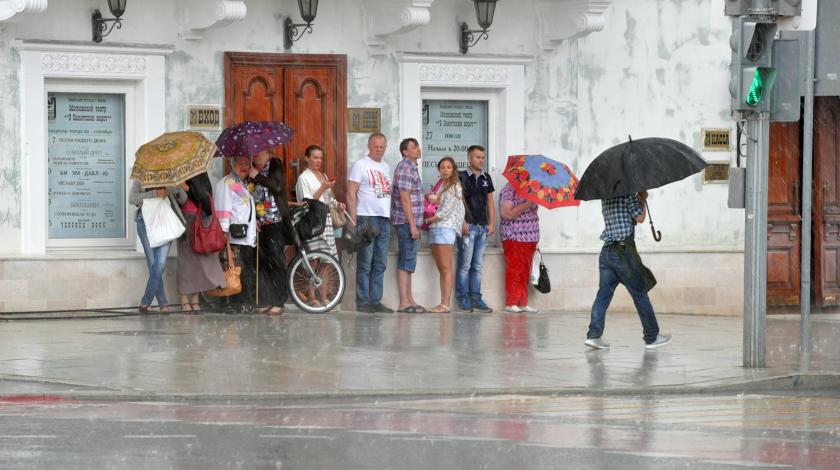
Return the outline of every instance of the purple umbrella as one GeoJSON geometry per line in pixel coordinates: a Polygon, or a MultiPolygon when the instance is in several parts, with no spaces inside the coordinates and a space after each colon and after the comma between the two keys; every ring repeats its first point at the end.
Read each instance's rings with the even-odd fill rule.
{"type": "Polygon", "coordinates": [[[252,157],[263,151],[291,142],[293,130],[281,122],[271,121],[244,121],[223,131],[216,142],[218,149],[217,156],[233,157],[238,156],[247,156],[252,157]]]}

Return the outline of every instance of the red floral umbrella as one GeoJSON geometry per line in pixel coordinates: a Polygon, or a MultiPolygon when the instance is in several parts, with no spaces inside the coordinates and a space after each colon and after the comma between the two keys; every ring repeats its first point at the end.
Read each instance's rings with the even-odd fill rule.
{"type": "Polygon", "coordinates": [[[578,184],[579,180],[566,165],[542,155],[515,155],[508,157],[507,165],[503,174],[517,193],[522,197],[549,209],[567,206],[578,206],[581,202],[573,197],[578,184]]]}

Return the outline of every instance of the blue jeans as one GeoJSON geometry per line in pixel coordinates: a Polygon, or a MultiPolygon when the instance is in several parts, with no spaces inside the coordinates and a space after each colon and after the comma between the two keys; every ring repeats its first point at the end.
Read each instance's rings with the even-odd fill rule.
{"type": "Polygon", "coordinates": [[[599,259],[599,271],[600,275],[599,288],[591,312],[591,318],[587,338],[600,338],[604,332],[606,311],[613,297],[615,289],[620,282],[626,287],[632,298],[643,327],[644,340],[646,344],[652,343],[659,334],[659,328],[653,308],[649,299],[647,291],[635,263],[629,254],[620,252],[615,248],[605,245],[601,251],[599,259]]]}
{"type": "Polygon", "coordinates": [[[459,302],[466,300],[473,302],[478,302],[482,300],[481,287],[481,273],[487,241],[487,226],[469,224],[469,235],[462,236],[458,242],[458,264],[456,276],[456,297],[459,302]]]}
{"type": "Polygon", "coordinates": [[[146,306],[151,305],[156,296],[159,306],[164,306],[168,305],[168,301],[166,297],[163,275],[165,270],[167,258],[171,247],[171,242],[155,248],[150,247],[142,213],[139,209],[136,217],[137,227],[137,232],[144,250],[149,271],[149,277],[144,294],[141,300],[141,305],[146,306]]]}
{"type": "Polygon", "coordinates": [[[357,216],[358,227],[360,231],[369,226],[378,232],[371,243],[359,250],[357,257],[356,298],[357,305],[374,305],[381,302],[383,291],[384,273],[386,269],[389,243],[390,239],[390,221],[387,217],[365,216],[357,216]]]}

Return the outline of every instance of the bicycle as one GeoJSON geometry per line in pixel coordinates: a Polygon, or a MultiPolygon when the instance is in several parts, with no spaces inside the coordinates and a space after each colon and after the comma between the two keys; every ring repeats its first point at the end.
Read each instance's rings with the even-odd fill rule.
{"type": "Polygon", "coordinates": [[[326,313],[336,307],[342,299],[346,286],[346,277],[338,259],[329,253],[318,250],[308,251],[303,240],[308,239],[301,232],[301,221],[310,209],[311,204],[307,199],[307,204],[291,208],[291,220],[293,241],[298,250],[297,254],[287,266],[287,283],[290,295],[295,304],[304,311],[308,313],[326,313]]]}

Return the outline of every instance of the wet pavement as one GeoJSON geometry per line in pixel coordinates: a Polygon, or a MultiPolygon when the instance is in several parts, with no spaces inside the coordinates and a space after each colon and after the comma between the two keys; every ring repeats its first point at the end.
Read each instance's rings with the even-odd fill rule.
{"type": "Polygon", "coordinates": [[[56,399],[0,399],[0,419],[4,425],[0,440],[0,462],[9,469],[169,468],[186,469],[247,468],[286,469],[326,469],[399,468],[404,470],[463,468],[508,469],[566,468],[583,469],[760,469],[769,468],[836,469],[840,460],[840,396],[796,394],[788,395],[594,397],[511,395],[467,398],[319,401],[315,403],[134,403],[90,402],[56,399]]]}
{"type": "Polygon", "coordinates": [[[840,374],[840,319],[831,315],[814,318],[814,351],[804,359],[798,351],[799,325],[796,316],[773,316],[768,321],[768,367],[762,370],[741,368],[741,319],[728,317],[660,315],[661,330],[674,335],[673,343],[655,351],[645,351],[637,316],[629,314],[609,314],[605,336],[613,345],[611,350],[593,351],[582,345],[589,315],[568,313],[415,315],[407,314],[380,315],[341,313],[323,315],[288,313],[282,316],[210,314],[12,321],[0,322],[0,394],[58,392],[66,396],[183,397],[197,396],[220,397],[251,396],[257,397],[491,393],[572,391],[701,390],[801,373],[840,374]]]}
{"type": "Polygon", "coordinates": [[[795,468],[840,469],[840,316],[814,316],[814,352],[804,357],[798,352],[799,325],[796,316],[773,316],[768,319],[768,368],[741,368],[741,318],[659,315],[662,331],[675,335],[673,343],[655,351],[645,351],[636,315],[610,313],[605,336],[614,347],[607,351],[591,351],[583,345],[589,315],[572,313],[413,315],[377,315],[342,312],[325,315],[286,314],[280,317],[213,313],[138,316],[114,311],[3,315],[0,331],[0,467],[18,469],[159,468],[219,468],[314,469],[399,468],[403,470],[436,468],[717,469],[795,468]]]}

